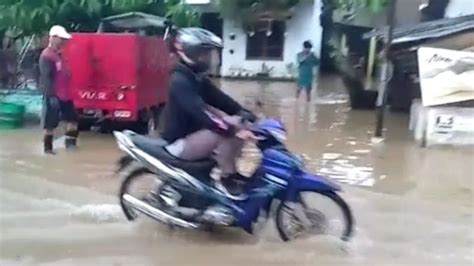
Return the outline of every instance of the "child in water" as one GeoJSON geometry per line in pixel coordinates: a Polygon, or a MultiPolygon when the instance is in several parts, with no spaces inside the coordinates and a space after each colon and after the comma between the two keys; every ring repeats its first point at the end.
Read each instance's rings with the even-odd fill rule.
{"type": "Polygon", "coordinates": [[[301,91],[304,90],[306,91],[306,96],[307,102],[311,102],[311,95],[312,85],[314,77],[313,69],[318,66],[320,61],[317,57],[312,51],[312,45],[310,41],[305,41],[303,44],[303,51],[297,54],[298,76],[297,84],[298,86],[296,97],[299,98],[301,91]]]}

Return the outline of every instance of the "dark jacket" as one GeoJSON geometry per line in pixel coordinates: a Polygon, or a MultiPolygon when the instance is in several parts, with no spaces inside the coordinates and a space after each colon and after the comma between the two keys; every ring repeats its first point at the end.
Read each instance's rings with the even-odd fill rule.
{"type": "Polygon", "coordinates": [[[233,128],[223,129],[214,121],[210,117],[206,112],[207,104],[223,111],[229,115],[237,115],[243,108],[235,101],[215,86],[206,76],[194,73],[190,68],[182,64],[177,64],[172,72],[170,82],[168,100],[166,104],[165,119],[165,125],[162,137],[170,143],[203,129],[209,129],[220,134],[225,135],[233,134],[233,128]]]}

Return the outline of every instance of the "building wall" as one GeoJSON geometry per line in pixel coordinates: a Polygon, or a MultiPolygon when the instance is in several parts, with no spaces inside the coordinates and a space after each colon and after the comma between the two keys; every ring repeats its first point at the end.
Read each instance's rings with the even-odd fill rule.
{"type": "Polygon", "coordinates": [[[450,0],[450,2],[445,12],[445,17],[451,18],[453,17],[457,17],[474,14],[474,1],[472,0],[450,0]]]}
{"type": "Polygon", "coordinates": [[[222,58],[222,63],[221,74],[224,76],[236,76],[239,71],[243,76],[248,75],[252,76],[261,71],[263,62],[269,67],[273,67],[273,71],[269,74],[273,77],[289,77],[292,73],[288,69],[288,64],[295,63],[296,59],[296,55],[302,48],[302,43],[306,40],[312,40],[315,53],[319,56],[321,48],[322,29],[320,23],[321,4],[320,0],[302,1],[299,5],[295,7],[295,12],[292,18],[287,22],[283,56],[283,61],[246,60],[246,47],[247,33],[242,30],[239,22],[228,20],[224,20],[223,31],[224,48],[222,58]],[[235,40],[230,39],[231,34],[235,34],[235,40]],[[232,55],[229,50],[235,50],[232,55]]]}

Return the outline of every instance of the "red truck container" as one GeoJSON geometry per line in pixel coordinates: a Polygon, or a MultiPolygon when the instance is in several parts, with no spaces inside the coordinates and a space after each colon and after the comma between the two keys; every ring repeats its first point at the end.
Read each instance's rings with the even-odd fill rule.
{"type": "Polygon", "coordinates": [[[170,59],[168,48],[163,38],[142,36],[125,33],[75,33],[64,49],[64,57],[71,71],[71,85],[74,103],[80,115],[82,124],[84,125],[100,122],[135,122],[145,131],[156,128],[158,124],[158,118],[166,99],[169,75],[170,59]]]}

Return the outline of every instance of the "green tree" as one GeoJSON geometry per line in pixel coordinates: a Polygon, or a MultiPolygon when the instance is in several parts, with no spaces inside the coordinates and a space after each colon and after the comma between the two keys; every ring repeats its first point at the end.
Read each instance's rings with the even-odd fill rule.
{"type": "Polygon", "coordinates": [[[321,17],[321,24],[324,29],[322,43],[322,52],[321,59],[323,62],[322,67],[329,71],[338,70],[339,72],[352,75],[355,70],[348,60],[342,53],[338,44],[340,44],[340,37],[334,29],[333,14],[335,10],[342,10],[351,12],[355,12],[359,9],[369,9],[374,14],[382,12],[390,2],[390,0],[322,0],[323,6],[321,17]]]}
{"type": "Polygon", "coordinates": [[[333,4],[339,9],[346,10],[355,10],[358,8],[369,8],[373,13],[377,13],[383,10],[390,0],[332,0],[333,4]]]}
{"type": "Polygon", "coordinates": [[[372,12],[376,13],[382,11],[388,4],[390,0],[366,0],[366,6],[369,7],[372,12]]]}
{"type": "Polygon", "coordinates": [[[198,13],[189,6],[185,4],[180,0],[166,0],[166,17],[170,18],[173,23],[179,27],[184,27],[199,26],[200,22],[200,17],[198,13]]]}
{"type": "Polygon", "coordinates": [[[44,32],[50,27],[55,24],[60,24],[72,30],[79,31],[95,31],[102,17],[113,15],[126,12],[139,11],[161,16],[169,16],[178,25],[190,26],[198,24],[198,15],[181,1],[165,0],[2,0],[0,3],[0,32],[7,29],[14,30],[22,35],[30,35],[44,32]]]}

